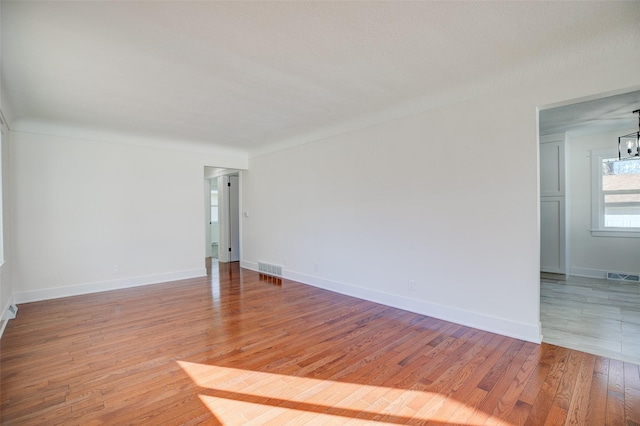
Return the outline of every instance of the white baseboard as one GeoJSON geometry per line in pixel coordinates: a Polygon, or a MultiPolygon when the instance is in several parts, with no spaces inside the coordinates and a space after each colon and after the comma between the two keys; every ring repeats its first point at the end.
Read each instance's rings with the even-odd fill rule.
{"type": "Polygon", "coordinates": [[[14,299],[13,295],[11,296],[10,296],[8,301],[1,312],[0,313],[0,338],[1,338],[8,322],[14,316],[9,313],[9,307],[13,305],[14,305],[14,299]]]}
{"type": "Polygon", "coordinates": [[[138,277],[134,277],[116,280],[89,283],[72,286],[14,293],[13,297],[16,304],[33,302],[100,292],[141,286],[206,276],[206,268],[202,268],[192,270],[138,277]]]}
{"type": "MultiPolygon", "coordinates": [[[[251,270],[258,272],[260,272],[258,268],[258,263],[256,262],[251,262],[243,260],[240,260],[240,266],[243,268],[251,270]]],[[[284,272],[284,267],[283,270],[284,272]]]]}
{"type": "Polygon", "coordinates": [[[575,276],[593,278],[597,278],[606,279],[608,271],[604,270],[574,267],[571,267],[568,275],[575,276]]]}
{"type": "Polygon", "coordinates": [[[607,277],[609,272],[621,274],[626,275],[640,275],[640,272],[633,272],[614,270],[616,269],[608,270],[582,268],[572,267],[570,270],[570,275],[573,276],[583,277],[590,278],[607,279],[607,277]]]}
{"type": "MultiPolygon", "coordinates": [[[[499,334],[540,344],[542,335],[540,325],[537,326],[513,321],[484,314],[403,296],[364,288],[291,271],[283,270],[283,278],[288,279],[338,293],[354,297],[412,312],[499,334]]],[[[256,262],[241,261],[241,267],[259,272],[256,262]]]]}

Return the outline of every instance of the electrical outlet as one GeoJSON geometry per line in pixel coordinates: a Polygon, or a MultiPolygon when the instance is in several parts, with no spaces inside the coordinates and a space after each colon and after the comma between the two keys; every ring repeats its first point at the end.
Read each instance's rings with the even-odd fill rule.
{"type": "Polygon", "coordinates": [[[119,265],[113,265],[113,274],[119,274],[119,265]]]}
{"type": "Polygon", "coordinates": [[[414,280],[409,280],[408,285],[408,290],[412,292],[415,292],[416,290],[416,285],[414,280]]]}

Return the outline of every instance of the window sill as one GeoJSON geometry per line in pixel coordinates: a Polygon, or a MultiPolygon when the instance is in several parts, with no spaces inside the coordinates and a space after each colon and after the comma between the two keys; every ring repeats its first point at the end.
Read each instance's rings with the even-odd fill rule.
{"type": "Polygon", "coordinates": [[[610,229],[606,230],[598,229],[591,229],[591,235],[595,237],[605,237],[628,238],[640,238],[640,229],[636,229],[632,230],[628,229],[610,229]]]}

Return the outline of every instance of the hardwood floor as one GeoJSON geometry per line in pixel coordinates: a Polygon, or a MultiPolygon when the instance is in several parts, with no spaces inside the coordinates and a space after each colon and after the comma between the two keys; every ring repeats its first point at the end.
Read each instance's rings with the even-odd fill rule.
{"type": "Polygon", "coordinates": [[[547,274],[541,278],[541,316],[543,339],[546,342],[584,351],[598,355],[640,364],[640,284],[560,275],[555,276],[547,274]]]}
{"type": "Polygon", "coordinates": [[[541,425],[547,424],[640,425],[640,370],[636,365],[547,344],[538,345],[332,293],[294,282],[263,277],[254,272],[223,264],[210,277],[20,305],[17,319],[10,321],[0,342],[0,419],[6,425],[81,424],[189,425],[204,424],[456,424],[541,425]]]}

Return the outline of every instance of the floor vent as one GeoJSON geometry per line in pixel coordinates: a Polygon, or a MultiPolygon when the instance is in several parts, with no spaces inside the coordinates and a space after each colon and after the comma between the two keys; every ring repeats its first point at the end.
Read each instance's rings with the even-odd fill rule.
{"type": "Polygon", "coordinates": [[[282,266],[267,263],[263,262],[258,262],[258,266],[259,272],[264,274],[269,275],[280,277],[282,277],[282,266]]]}
{"type": "Polygon", "coordinates": [[[636,282],[636,283],[640,282],[640,276],[636,274],[630,274],[620,273],[608,272],[607,275],[607,279],[610,280],[626,281],[631,282],[636,282]]]}
{"type": "Polygon", "coordinates": [[[6,311],[3,319],[9,320],[15,318],[17,314],[18,308],[16,305],[10,304],[7,309],[6,311]]]}

